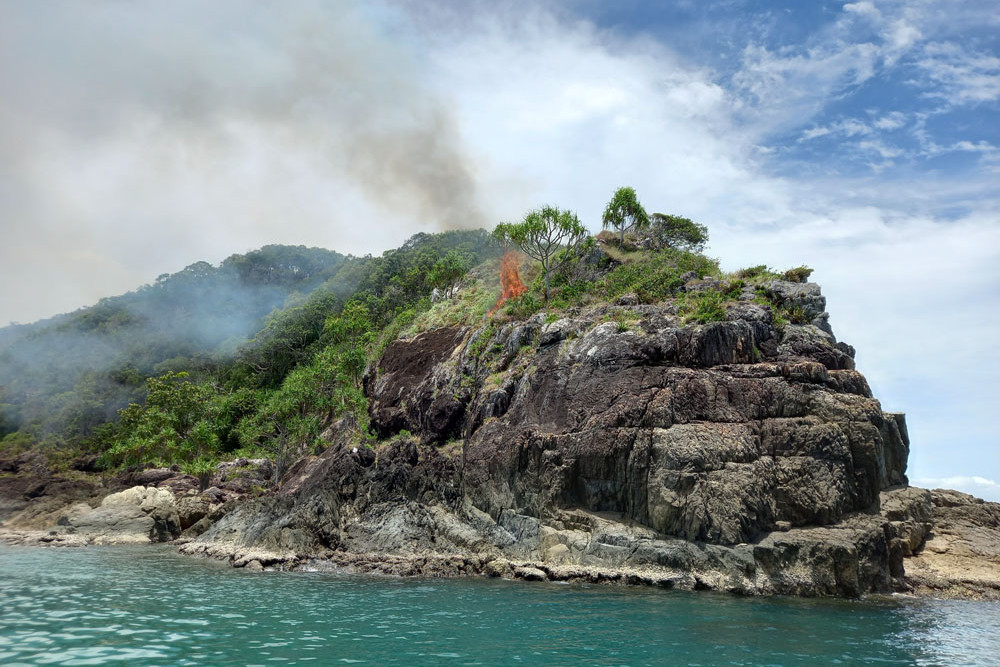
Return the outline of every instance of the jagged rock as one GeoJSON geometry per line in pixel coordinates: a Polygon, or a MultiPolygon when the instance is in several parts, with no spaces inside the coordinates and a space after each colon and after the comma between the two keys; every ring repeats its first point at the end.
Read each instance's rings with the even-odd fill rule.
{"type": "Polygon", "coordinates": [[[154,486],[171,478],[178,474],[177,472],[168,468],[153,468],[144,470],[136,474],[133,480],[133,484],[141,486],[154,486]]]}
{"type": "Polygon", "coordinates": [[[850,353],[838,345],[834,337],[829,333],[811,324],[803,325],[790,324],[786,326],[782,341],[778,348],[779,355],[789,358],[810,359],[820,363],[830,370],[854,370],[853,350],[849,347],[850,353]]]}
{"type": "MultiPolygon", "coordinates": [[[[891,489],[904,484],[908,442],[903,416],[883,413],[845,347],[821,326],[792,324],[778,332],[769,307],[744,301],[728,310],[726,322],[683,326],[673,305],[599,305],[546,324],[542,314],[527,321],[478,329],[442,328],[392,343],[365,381],[373,430],[386,438],[406,429],[413,434],[372,450],[335,446],[294,466],[277,494],[238,507],[182,549],[189,552],[292,566],[321,556],[356,569],[398,572],[480,572],[494,576],[563,580],[611,581],[726,590],[749,594],[850,595],[892,590],[899,580],[903,555],[917,551],[922,535],[921,495],[891,489]],[[434,445],[463,436],[461,454],[434,445]],[[882,493],[891,516],[877,514],[882,493]]],[[[773,300],[821,319],[826,304],[815,285],[769,284],[773,300]]]]}
{"type": "Polygon", "coordinates": [[[548,581],[548,576],[545,572],[535,567],[527,566],[514,567],[514,577],[528,581],[548,581]]]}
{"type": "Polygon", "coordinates": [[[198,491],[200,487],[200,480],[193,475],[179,474],[160,482],[156,486],[159,488],[168,490],[172,492],[176,495],[186,492],[198,491]]]}
{"type": "Polygon", "coordinates": [[[716,291],[721,289],[725,285],[722,281],[715,279],[699,279],[689,279],[683,286],[683,291],[691,293],[694,293],[706,291],[716,291]]]}
{"type": "Polygon", "coordinates": [[[826,313],[826,299],[821,294],[820,286],[815,283],[798,283],[781,280],[773,280],[763,286],[764,291],[768,298],[779,307],[800,310],[806,320],[812,320],[826,313]]]}

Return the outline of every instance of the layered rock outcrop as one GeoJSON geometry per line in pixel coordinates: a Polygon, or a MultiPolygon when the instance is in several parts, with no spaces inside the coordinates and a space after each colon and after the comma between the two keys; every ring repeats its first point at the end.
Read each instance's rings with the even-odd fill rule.
{"type": "Polygon", "coordinates": [[[393,572],[483,573],[526,578],[610,580],[755,593],[855,595],[902,586],[902,559],[919,531],[919,517],[893,521],[879,512],[882,505],[913,505],[906,486],[907,434],[903,415],[883,412],[863,376],[854,369],[853,349],[833,338],[818,285],[776,282],[765,286],[773,303],[795,311],[797,324],[775,325],[772,308],[758,303],[753,292],[729,306],[726,321],[685,326],[675,305],[604,305],[573,311],[552,322],[543,313],[526,321],[469,328],[441,328],[392,343],[366,381],[373,431],[390,442],[373,451],[334,441],[322,456],[302,461],[286,478],[277,496],[259,499],[225,517],[184,550],[232,558],[237,565],[328,563],[393,572]]]}

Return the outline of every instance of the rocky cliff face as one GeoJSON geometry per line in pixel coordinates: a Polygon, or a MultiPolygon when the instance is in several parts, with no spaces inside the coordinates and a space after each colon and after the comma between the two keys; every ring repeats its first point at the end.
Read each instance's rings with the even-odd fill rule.
{"type": "Polygon", "coordinates": [[[523,322],[434,330],[392,343],[366,381],[373,429],[390,444],[358,451],[334,441],[322,456],[299,462],[275,497],[263,498],[226,516],[184,550],[232,558],[238,564],[325,562],[393,572],[483,573],[532,579],[611,580],[739,592],[850,595],[891,590],[901,575],[907,545],[926,523],[906,493],[907,434],[902,414],[884,413],[853,361],[853,349],[834,339],[817,285],[775,281],[767,286],[772,303],[794,306],[800,323],[775,327],[771,307],[758,304],[749,290],[728,312],[727,321],[684,326],[673,303],[651,306],[622,303],[578,310],[552,322],[543,313],[523,322]],[[879,513],[883,503],[907,507],[894,522],[879,513]]]}

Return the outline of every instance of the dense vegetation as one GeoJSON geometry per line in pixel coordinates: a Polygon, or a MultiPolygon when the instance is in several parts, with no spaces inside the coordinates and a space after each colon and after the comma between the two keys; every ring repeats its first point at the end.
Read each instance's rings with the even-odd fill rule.
{"type": "MultiPolygon", "coordinates": [[[[421,234],[378,257],[352,257],[314,248],[274,246],[229,258],[217,267],[201,262],[121,297],[105,299],[93,307],[32,325],[0,329],[0,450],[37,449],[64,463],[88,453],[106,466],[177,465],[191,474],[204,475],[222,458],[265,456],[274,459],[276,477],[299,455],[325,447],[324,431],[342,427],[362,446],[371,443],[362,376],[396,336],[442,325],[481,325],[488,316],[495,322],[525,318],[543,310],[553,319],[566,309],[618,300],[648,304],[674,298],[686,323],[705,323],[726,318],[726,303],[776,277],[805,281],[810,270],[802,266],[781,276],[762,266],[723,276],[716,261],[702,254],[708,230],[686,218],[659,214],[647,217],[632,192],[618,191],[608,209],[614,230],[590,239],[575,214],[549,206],[529,213],[521,223],[502,223],[491,235],[482,230],[421,234]],[[505,245],[522,249],[521,272],[528,288],[497,310],[499,261],[505,245]],[[684,291],[693,279],[704,289],[684,291]]],[[[777,312],[779,322],[794,321],[797,314],[777,312]]]]}
{"type": "MultiPolygon", "coordinates": [[[[288,392],[322,353],[331,354],[338,334],[330,321],[349,301],[369,309],[373,332],[428,298],[433,287],[448,287],[467,267],[499,252],[483,231],[418,234],[401,247],[378,256],[352,257],[316,248],[273,246],[229,258],[216,268],[202,261],[123,296],[104,299],[94,306],[34,324],[0,328],[0,445],[5,449],[32,448],[74,454],[103,451],[113,444],[105,458],[114,462],[160,461],[191,462],[234,449],[255,438],[235,428],[243,418],[260,409],[285,416],[292,408],[279,406],[264,393],[279,390],[295,369],[288,392]]],[[[312,412],[317,406],[305,403],[299,411],[312,412]]]]}

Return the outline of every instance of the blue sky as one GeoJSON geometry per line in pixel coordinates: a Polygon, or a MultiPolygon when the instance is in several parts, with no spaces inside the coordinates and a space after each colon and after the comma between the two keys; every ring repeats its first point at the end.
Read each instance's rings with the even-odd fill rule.
{"type": "Polygon", "coordinates": [[[173,2],[0,3],[0,199],[6,243],[0,249],[0,321],[28,321],[91,303],[202,259],[215,260],[268,243],[302,243],[362,254],[396,246],[412,233],[461,226],[491,226],[546,202],[573,209],[596,232],[602,207],[616,187],[631,184],[649,209],[689,216],[709,226],[712,253],[728,270],[765,262],[779,268],[808,263],[825,290],[836,334],[858,348],[858,364],[887,410],[907,412],[913,449],[909,477],[918,484],[952,486],[1000,501],[998,439],[992,420],[999,411],[997,346],[1000,317],[1000,18],[994,2],[949,0],[830,2],[461,2],[322,2],[315,0],[269,5],[223,0],[173,2]]]}

